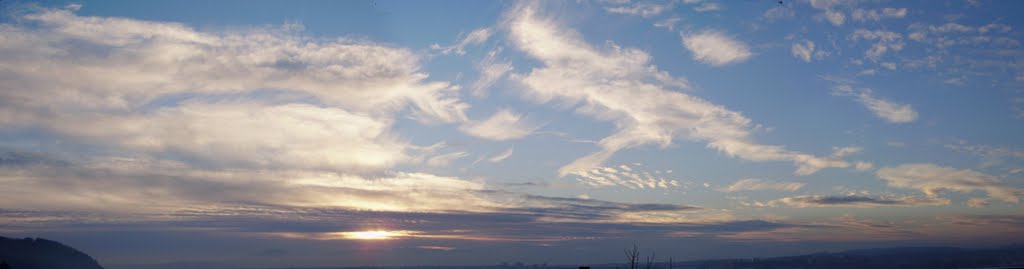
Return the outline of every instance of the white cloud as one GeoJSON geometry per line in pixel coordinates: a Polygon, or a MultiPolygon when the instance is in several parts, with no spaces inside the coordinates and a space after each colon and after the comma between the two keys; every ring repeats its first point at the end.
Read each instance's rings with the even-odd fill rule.
{"type": "Polygon", "coordinates": [[[856,92],[850,85],[839,85],[834,88],[833,94],[839,96],[852,96],[877,116],[891,123],[903,123],[912,122],[917,119],[918,114],[910,104],[903,104],[875,97],[870,89],[862,89],[856,92]]]}
{"type": "Polygon", "coordinates": [[[905,8],[884,8],[881,13],[883,17],[894,18],[902,18],[906,16],[907,14],[907,9],[905,8]]]}
{"type": "Polygon", "coordinates": [[[1007,186],[997,177],[976,171],[967,169],[962,170],[948,167],[925,163],[907,164],[892,167],[883,167],[876,172],[877,176],[887,182],[889,186],[896,187],[918,189],[930,197],[939,197],[943,191],[953,191],[962,192],[983,191],[987,193],[988,197],[1014,203],[1018,203],[1024,191],[1007,186]]]}
{"type": "Polygon", "coordinates": [[[453,152],[434,156],[428,159],[426,163],[427,165],[435,167],[442,167],[447,166],[454,161],[465,157],[469,155],[468,153],[460,151],[456,151],[458,152],[453,152]]]}
{"type": "Polygon", "coordinates": [[[527,121],[521,116],[507,109],[499,109],[490,118],[480,121],[468,122],[459,129],[467,134],[477,137],[493,140],[508,140],[521,138],[530,134],[540,127],[527,121]]]}
{"type": "Polygon", "coordinates": [[[925,33],[921,32],[913,32],[908,35],[908,38],[915,41],[922,42],[924,41],[926,37],[925,33]]]}
{"type": "Polygon", "coordinates": [[[943,81],[943,83],[951,85],[964,85],[964,82],[965,78],[963,77],[957,77],[955,78],[950,78],[943,81]]]}
{"type": "Polygon", "coordinates": [[[626,187],[632,189],[664,189],[680,187],[679,181],[664,177],[659,170],[654,173],[636,170],[636,166],[632,168],[627,165],[621,165],[618,167],[600,167],[585,171],[580,171],[572,173],[577,176],[578,181],[586,185],[593,187],[604,187],[617,186],[626,187]]]}
{"type": "Polygon", "coordinates": [[[793,56],[806,62],[810,62],[815,48],[815,44],[809,40],[805,40],[802,43],[798,42],[793,44],[791,48],[791,52],[793,56]]]}
{"type": "Polygon", "coordinates": [[[986,206],[990,205],[990,201],[988,199],[978,198],[970,198],[965,204],[969,206],[969,207],[978,208],[986,207],[986,206]]]}
{"type": "Polygon", "coordinates": [[[782,205],[794,207],[867,207],[892,206],[929,206],[948,205],[950,200],[941,198],[887,195],[876,197],[863,195],[851,194],[850,195],[832,196],[812,195],[794,196],[757,204],[763,206],[778,206],[782,205]]]}
{"type": "Polygon", "coordinates": [[[859,96],[859,101],[879,117],[893,123],[904,123],[911,122],[917,119],[917,112],[913,109],[911,105],[897,103],[883,99],[875,98],[868,92],[864,91],[859,96]]]}
{"type": "Polygon", "coordinates": [[[423,174],[390,172],[396,164],[417,162],[416,146],[390,132],[399,113],[423,122],[465,122],[467,105],[457,98],[459,88],[444,82],[427,81],[428,74],[421,72],[420,56],[410,50],[350,39],[320,39],[305,36],[297,25],[205,32],[180,24],[119,18],[78,16],[69,10],[42,9],[19,18],[18,23],[0,25],[0,78],[0,129],[40,129],[70,144],[84,144],[97,148],[98,156],[80,157],[63,166],[2,166],[3,204],[25,208],[61,209],[79,206],[128,210],[152,208],[175,209],[212,203],[251,203],[311,206],[333,206],[374,209],[434,208],[430,201],[473,199],[470,191],[481,188],[479,183],[423,174]],[[438,197],[413,191],[403,198],[378,188],[382,184],[399,191],[411,185],[433,190],[436,182],[438,193],[459,190],[463,193],[438,197]]]}
{"type": "Polygon", "coordinates": [[[867,76],[876,75],[879,73],[877,69],[865,69],[858,73],[858,76],[867,76]]]}
{"type": "Polygon", "coordinates": [[[902,40],[902,35],[891,31],[877,30],[874,31],[862,29],[857,29],[850,36],[851,41],[866,40],[877,41],[865,53],[866,58],[876,62],[889,51],[901,51],[905,44],[902,40]]]}
{"type": "Polygon", "coordinates": [[[979,33],[998,32],[1005,33],[1011,31],[1012,27],[1008,25],[995,23],[991,23],[978,28],[979,33]]]}
{"type": "Polygon", "coordinates": [[[904,18],[907,14],[907,8],[901,8],[864,9],[855,7],[862,0],[810,0],[809,3],[812,8],[820,10],[822,12],[816,15],[816,19],[823,19],[835,26],[841,26],[846,22],[848,17],[855,21],[875,21],[887,18],[904,18]]]}
{"type": "Polygon", "coordinates": [[[654,23],[654,27],[665,28],[671,31],[675,29],[675,27],[681,20],[681,18],[677,17],[673,17],[665,19],[656,22],[654,23]]]}
{"type": "Polygon", "coordinates": [[[695,11],[700,12],[716,11],[721,10],[721,7],[716,3],[707,2],[703,3],[699,6],[694,8],[695,11]]]}
{"type": "Polygon", "coordinates": [[[682,38],[684,46],[692,53],[694,59],[714,66],[720,66],[735,63],[742,62],[753,56],[746,45],[720,32],[712,30],[707,30],[702,32],[691,34],[684,34],[682,38]]]}
{"type": "Polygon", "coordinates": [[[406,152],[408,145],[389,133],[391,122],[333,108],[325,108],[304,104],[269,105],[259,102],[210,103],[192,101],[175,107],[163,108],[146,115],[84,115],[60,117],[39,122],[58,132],[84,140],[152,153],[171,152],[219,165],[276,168],[297,168],[354,172],[364,170],[379,170],[409,159],[406,152]],[[273,126],[274,131],[267,131],[268,126],[273,126]]]}
{"type": "Polygon", "coordinates": [[[489,52],[487,57],[479,62],[476,67],[479,70],[480,74],[477,80],[471,85],[472,93],[477,96],[482,96],[486,95],[487,89],[495,84],[499,80],[507,75],[511,71],[514,69],[510,62],[499,62],[496,58],[501,51],[502,50],[498,49],[489,52]]]}
{"type": "Polygon", "coordinates": [[[907,14],[907,8],[894,8],[872,9],[861,9],[859,8],[854,10],[851,14],[851,18],[855,21],[879,21],[883,19],[890,18],[904,18],[907,14]]]}
{"type": "Polygon", "coordinates": [[[154,214],[169,213],[181,210],[218,210],[224,208],[236,208],[240,205],[270,205],[316,207],[333,207],[368,210],[438,212],[456,208],[474,211],[483,211],[498,204],[480,195],[478,191],[484,190],[484,183],[420,173],[390,173],[373,177],[356,176],[339,173],[280,169],[259,170],[253,169],[208,170],[175,161],[148,158],[94,157],[68,164],[0,167],[0,181],[5,182],[5,188],[0,189],[0,200],[5,206],[53,210],[87,210],[91,212],[113,212],[154,214]]]}
{"type": "Polygon", "coordinates": [[[792,192],[800,189],[806,184],[801,182],[779,182],[767,181],[759,179],[742,179],[726,187],[719,189],[719,191],[728,192],[748,191],[765,190],[787,191],[792,192]]]}
{"type": "Polygon", "coordinates": [[[965,152],[974,155],[986,158],[998,159],[1009,158],[1024,159],[1024,150],[1015,149],[1010,147],[994,146],[968,143],[968,141],[961,140],[954,143],[945,144],[944,147],[961,152],[965,152]]]}
{"type": "Polygon", "coordinates": [[[809,4],[813,7],[819,9],[830,9],[834,7],[851,4],[857,0],[809,0],[809,4]]]}
{"type": "Polygon", "coordinates": [[[433,49],[440,50],[444,54],[449,54],[454,53],[458,55],[463,55],[466,53],[465,48],[471,45],[478,45],[487,41],[493,34],[493,29],[484,27],[486,28],[480,28],[473,31],[468,34],[455,44],[451,46],[443,47],[436,44],[432,46],[433,49]]]}
{"type": "Polygon", "coordinates": [[[850,155],[859,153],[863,151],[863,148],[859,147],[834,147],[832,156],[836,158],[842,158],[850,155]]]}
{"type": "Polygon", "coordinates": [[[871,163],[859,161],[858,163],[857,161],[854,167],[857,171],[864,171],[869,170],[873,168],[873,164],[871,163]]]}
{"type": "Polygon", "coordinates": [[[503,161],[509,157],[513,154],[513,149],[515,148],[510,148],[498,154],[487,159],[489,162],[493,163],[497,163],[503,161]]]}
{"type": "Polygon", "coordinates": [[[832,10],[827,10],[822,14],[827,21],[836,26],[841,26],[844,24],[846,16],[840,11],[832,10]]]}
{"type": "Polygon", "coordinates": [[[625,14],[629,15],[645,17],[645,18],[654,16],[662,13],[671,7],[671,2],[663,3],[639,2],[627,6],[611,7],[606,7],[605,10],[611,13],[625,14]]]}
{"type": "Polygon", "coordinates": [[[835,26],[841,26],[845,23],[846,17],[843,12],[838,9],[851,5],[857,1],[853,0],[810,0],[809,3],[813,8],[821,10],[823,11],[815,17],[820,19],[822,18],[835,26]]]}
{"type": "Polygon", "coordinates": [[[294,32],[293,27],[283,29],[265,28],[224,32],[200,32],[181,24],[152,22],[118,18],[82,17],[65,10],[46,10],[22,17],[27,20],[40,26],[25,30],[17,26],[3,28],[8,39],[0,49],[4,55],[20,55],[2,63],[4,69],[17,79],[6,86],[3,99],[19,101],[20,112],[33,111],[28,107],[72,107],[97,111],[131,111],[162,96],[185,93],[196,94],[231,93],[256,89],[278,89],[303,93],[319,98],[324,105],[341,107],[351,112],[379,115],[388,115],[412,105],[414,118],[424,122],[457,122],[465,120],[464,110],[469,107],[456,98],[456,88],[447,83],[424,81],[428,75],[420,72],[419,57],[408,50],[343,39],[315,40],[294,32]]]}
{"type": "Polygon", "coordinates": [[[941,25],[936,25],[930,26],[927,28],[933,32],[957,32],[961,33],[970,32],[974,31],[974,28],[963,25],[956,23],[951,22],[941,25]]]}
{"type": "Polygon", "coordinates": [[[590,170],[597,167],[619,150],[650,144],[668,146],[677,137],[707,143],[708,147],[734,157],[757,161],[791,161],[798,167],[797,174],[810,174],[827,167],[848,167],[847,162],[788,150],[780,146],[762,145],[751,141],[751,120],[739,113],[672,89],[686,89],[687,80],[674,77],[650,64],[650,56],[641,50],[610,45],[600,50],[585,42],[577,32],[559,27],[554,21],[540,17],[532,6],[523,6],[510,14],[506,26],[510,32],[509,37],[515,46],[542,63],[541,67],[534,68],[527,73],[513,75],[514,79],[521,83],[526,97],[540,103],[559,102],[568,107],[576,107],[576,113],[615,123],[616,132],[598,142],[599,151],[583,157],[559,169],[561,175],[590,170]]]}
{"type": "Polygon", "coordinates": [[[396,113],[407,111],[420,122],[465,122],[464,110],[469,107],[455,97],[457,88],[442,82],[426,82],[427,74],[421,73],[417,55],[404,49],[342,39],[322,40],[303,37],[293,26],[218,32],[200,32],[180,24],[100,17],[80,17],[66,10],[44,10],[23,17],[36,25],[30,29],[6,24],[0,30],[8,42],[0,42],[0,55],[19,55],[0,62],[5,83],[0,88],[0,126],[7,128],[39,128],[71,140],[144,154],[178,156],[206,162],[209,166],[309,169],[354,173],[381,171],[395,164],[410,161],[409,144],[389,132],[396,113]],[[271,100],[255,101],[254,89],[278,89],[260,98],[271,100]],[[316,99],[315,105],[301,99],[316,99]],[[160,101],[170,97],[177,102],[160,101]]]}
{"type": "Polygon", "coordinates": [[[780,20],[786,18],[790,18],[795,16],[795,13],[792,8],[787,7],[783,6],[778,6],[780,7],[775,7],[768,10],[763,13],[761,16],[770,21],[780,20]]]}

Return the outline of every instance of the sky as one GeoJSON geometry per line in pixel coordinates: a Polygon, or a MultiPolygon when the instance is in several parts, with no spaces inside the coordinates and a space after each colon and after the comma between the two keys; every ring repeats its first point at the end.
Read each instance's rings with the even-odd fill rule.
{"type": "Polygon", "coordinates": [[[67,243],[108,264],[210,261],[248,266],[459,265],[522,262],[528,264],[591,264],[622,261],[621,250],[637,243],[641,251],[676,260],[787,255],[872,247],[913,246],[995,247],[1024,241],[1024,57],[1021,1],[744,0],[602,1],[2,1],[0,10],[0,236],[42,237],[67,243]]]}

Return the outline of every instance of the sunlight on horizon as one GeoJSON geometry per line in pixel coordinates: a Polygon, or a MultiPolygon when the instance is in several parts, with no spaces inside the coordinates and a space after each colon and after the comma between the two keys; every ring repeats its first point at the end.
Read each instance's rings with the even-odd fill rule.
{"type": "Polygon", "coordinates": [[[403,237],[409,237],[412,233],[408,231],[397,231],[375,230],[371,231],[345,232],[340,232],[339,234],[346,239],[365,240],[388,240],[395,239],[403,237]]]}

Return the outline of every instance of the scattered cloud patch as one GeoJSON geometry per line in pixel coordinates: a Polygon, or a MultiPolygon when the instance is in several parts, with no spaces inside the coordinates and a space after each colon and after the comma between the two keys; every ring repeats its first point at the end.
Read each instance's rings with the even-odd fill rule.
{"type": "Polygon", "coordinates": [[[855,170],[860,171],[866,171],[871,169],[875,166],[872,163],[859,161],[854,165],[855,170]]]}
{"type": "Polygon", "coordinates": [[[671,8],[671,2],[660,3],[650,2],[639,2],[633,3],[624,6],[610,7],[605,8],[606,11],[612,13],[640,16],[646,18],[658,15],[671,8]]]}
{"type": "Polygon", "coordinates": [[[780,6],[776,7],[766,10],[762,15],[762,17],[769,21],[775,21],[795,17],[795,11],[791,8],[787,6],[780,6]]]}
{"type": "Polygon", "coordinates": [[[964,140],[958,140],[954,143],[950,143],[944,144],[944,147],[960,152],[969,153],[969,154],[985,158],[996,159],[1024,159],[1024,150],[1016,149],[1010,147],[979,144],[974,144],[964,140]]]}
{"type": "Polygon", "coordinates": [[[1014,203],[1018,203],[1024,191],[1007,186],[997,177],[969,169],[961,169],[924,163],[906,164],[893,167],[885,167],[878,170],[875,174],[890,186],[895,187],[917,189],[925,193],[928,197],[937,198],[942,192],[947,191],[965,192],[980,191],[986,192],[988,197],[1014,203]]]}
{"type": "Polygon", "coordinates": [[[898,51],[902,50],[905,44],[902,40],[902,35],[898,33],[884,30],[873,30],[857,29],[850,35],[849,39],[853,41],[863,40],[876,41],[865,53],[865,58],[877,62],[888,52],[893,51],[898,51]]]}
{"type": "Polygon", "coordinates": [[[445,251],[449,251],[457,249],[455,247],[441,246],[437,246],[427,245],[425,246],[418,246],[415,248],[421,249],[432,250],[445,251]]]}
{"type": "Polygon", "coordinates": [[[671,172],[654,171],[654,173],[643,171],[639,171],[626,165],[622,165],[618,167],[602,167],[596,168],[586,171],[572,173],[577,177],[577,180],[585,185],[593,187],[606,187],[619,186],[634,189],[664,189],[680,187],[680,183],[676,180],[668,178],[667,177],[671,172]]]}
{"type": "Polygon", "coordinates": [[[670,17],[672,18],[668,18],[655,22],[653,25],[656,27],[668,29],[670,31],[671,31],[675,30],[676,25],[682,20],[680,17],[670,17]]]}
{"type": "Polygon", "coordinates": [[[894,18],[904,18],[907,14],[907,8],[894,8],[872,9],[861,9],[859,8],[854,10],[851,14],[851,18],[855,21],[865,22],[866,21],[879,21],[883,19],[894,18]]]}
{"type": "Polygon", "coordinates": [[[728,186],[719,189],[719,191],[728,192],[751,191],[767,190],[786,191],[793,192],[798,190],[807,184],[800,182],[781,182],[769,181],[758,179],[742,179],[728,186]]]}
{"type": "Polygon", "coordinates": [[[721,32],[713,30],[707,30],[702,32],[690,34],[684,34],[682,36],[684,47],[688,49],[696,60],[714,66],[720,66],[742,62],[753,56],[747,45],[721,32]]]}
{"type": "Polygon", "coordinates": [[[917,119],[918,114],[910,104],[902,104],[876,97],[870,89],[862,89],[859,91],[854,90],[850,85],[839,85],[834,88],[833,95],[840,96],[850,96],[855,98],[859,102],[880,118],[892,123],[905,123],[912,122],[917,119]]]}
{"type": "Polygon", "coordinates": [[[499,109],[490,117],[481,121],[475,121],[469,122],[461,127],[460,130],[467,134],[477,137],[492,140],[509,140],[522,138],[534,132],[534,131],[540,127],[529,122],[520,115],[508,109],[499,109]]]}
{"type": "Polygon", "coordinates": [[[848,0],[810,0],[809,3],[813,8],[823,11],[816,16],[816,18],[823,19],[835,26],[842,26],[846,20],[846,15],[840,10],[852,4],[856,1],[848,0]]]}
{"type": "Polygon", "coordinates": [[[858,76],[871,76],[876,75],[880,72],[876,69],[865,69],[858,73],[858,76]]]}
{"type": "Polygon", "coordinates": [[[965,204],[970,207],[975,208],[981,208],[986,207],[990,205],[990,203],[989,199],[979,198],[970,198],[965,204]]]}
{"type": "Polygon", "coordinates": [[[791,51],[792,55],[798,59],[802,60],[806,62],[810,62],[814,53],[815,47],[815,43],[809,40],[805,40],[802,42],[792,43],[791,51]]]}
{"type": "Polygon", "coordinates": [[[891,206],[937,206],[949,204],[949,200],[945,199],[928,197],[898,196],[883,196],[875,197],[860,195],[827,196],[815,195],[800,196],[787,197],[762,204],[769,206],[777,206],[782,205],[794,207],[868,207],[891,206]]]}
{"type": "Polygon", "coordinates": [[[820,15],[822,16],[830,23],[836,26],[841,26],[845,23],[846,17],[843,12],[834,10],[826,10],[820,15]]]}
{"type": "Polygon", "coordinates": [[[702,12],[717,11],[722,9],[719,4],[710,2],[705,2],[694,8],[694,10],[698,12],[702,12]]]}

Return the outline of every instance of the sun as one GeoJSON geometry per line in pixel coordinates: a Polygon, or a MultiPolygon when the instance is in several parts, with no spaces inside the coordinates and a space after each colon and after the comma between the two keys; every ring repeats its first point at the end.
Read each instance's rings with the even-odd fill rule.
{"type": "Polygon", "coordinates": [[[411,233],[407,231],[395,231],[376,230],[372,231],[343,232],[340,234],[347,239],[364,240],[388,240],[411,235],[411,233]]]}

